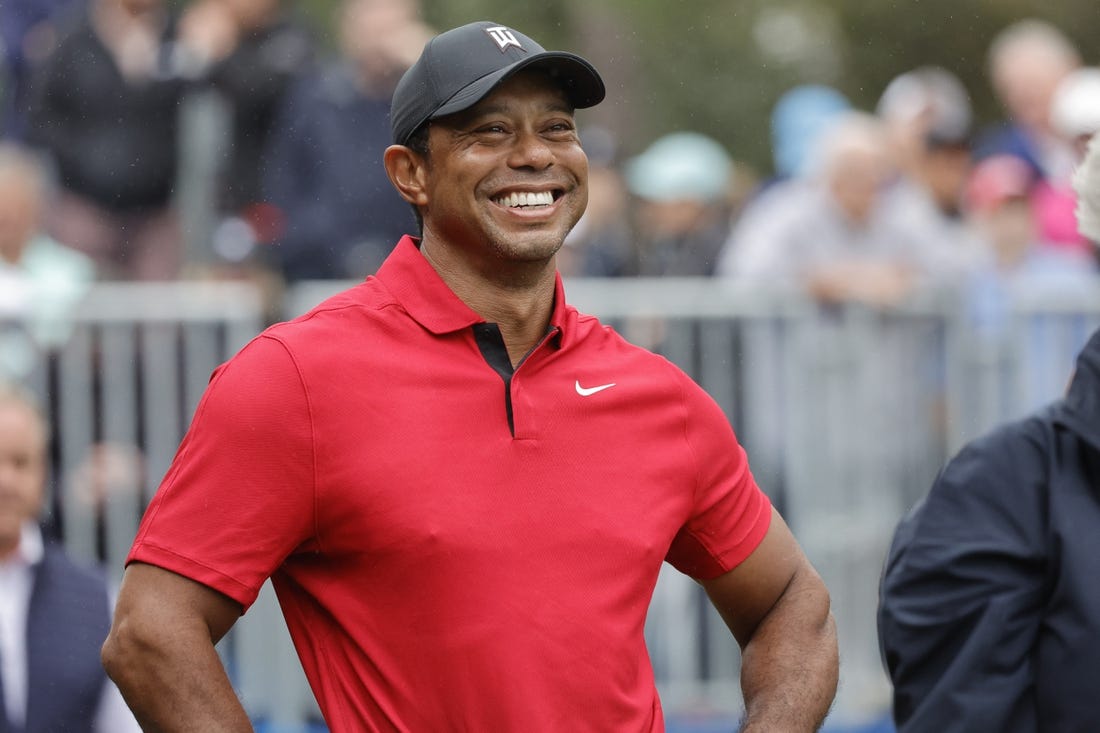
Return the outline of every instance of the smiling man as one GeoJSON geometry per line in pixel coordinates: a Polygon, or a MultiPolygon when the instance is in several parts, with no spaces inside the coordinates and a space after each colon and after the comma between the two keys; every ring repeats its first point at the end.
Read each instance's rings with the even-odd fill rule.
{"type": "Polygon", "coordinates": [[[141,721],[154,730],[238,731],[250,729],[213,647],[271,577],[306,673],[332,731],[662,731],[663,718],[642,633],[661,563],[667,562],[700,581],[742,647],[747,731],[813,731],[821,724],[837,686],[837,650],[827,591],[752,477],[745,456],[720,408],[685,373],[567,305],[554,255],[587,205],[587,164],[572,112],[603,100],[603,82],[589,63],[572,54],[547,51],[516,30],[482,21],[449,31],[431,40],[393,94],[394,144],[384,154],[388,176],[422,221],[420,237],[403,237],[378,273],[297,320],[268,329],[217,371],[134,543],[104,661],[141,721]]]}

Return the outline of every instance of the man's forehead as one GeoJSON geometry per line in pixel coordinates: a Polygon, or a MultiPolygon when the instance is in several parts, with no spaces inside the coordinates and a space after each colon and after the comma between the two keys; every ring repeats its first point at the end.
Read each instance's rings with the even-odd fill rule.
{"type": "Polygon", "coordinates": [[[8,431],[17,431],[22,434],[32,434],[36,443],[45,441],[46,435],[46,426],[42,417],[34,407],[15,398],[7,399],[0,395],[0,427],[8,431]]]}

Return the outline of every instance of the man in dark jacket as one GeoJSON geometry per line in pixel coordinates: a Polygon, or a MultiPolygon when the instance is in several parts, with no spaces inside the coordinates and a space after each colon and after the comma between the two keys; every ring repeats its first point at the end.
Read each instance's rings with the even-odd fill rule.
{"type": "MultiPolygon", "coordinates": [[[[966,446],[944,469],[926,498],[899,524],[882,579],[879,613],[879,634],[885,662],[894,685],[894,715],[899,733],[973,731],[1011,733],[1096,731],[1100,715],[1100,698],[1095,687],[1100,645],[1100,329],[1079,354],[1076,371],[1065,398],[1027,418],[1002,427],[966,446]]],[[[1096,241],[1100,235],[1100,140],[1096,140],[1077,180],[1081,231],[1096,241]]]]}

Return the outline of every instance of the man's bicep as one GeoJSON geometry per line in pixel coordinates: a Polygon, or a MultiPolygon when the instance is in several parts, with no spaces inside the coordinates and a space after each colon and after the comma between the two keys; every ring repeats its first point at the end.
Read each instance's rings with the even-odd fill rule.
{"type": "Polygon", "coordinates": [[[773,507],[771,521],[765,536],[749,556],[733,569],[717,577],[701,581],[702,586],[740,644],[745,645],[760,622],[776,604],[799,572],[809,565],[798,544],[780,515],[773,507]]]}
{"type": "Polygon", "coordinates": [[[211,643],[215,644],[225,635],[242,613],[241,603],[205,585],[160,567],[140,562],[133,562],[126,569],[120,589],[115,615],[116,623],[132,623],[144,626],[150,625],[164,629],[201,630],[199,624],[204,625],[209,635],[211,643]]]}

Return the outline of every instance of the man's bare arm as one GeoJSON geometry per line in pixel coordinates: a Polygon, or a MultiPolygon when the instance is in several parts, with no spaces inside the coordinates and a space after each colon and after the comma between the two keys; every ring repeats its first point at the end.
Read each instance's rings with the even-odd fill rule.
{"type": "Polygon", "coordinates": [[[809,733],[820,728],[835,696],[838,678],[838,654],[835,624],[830,611],[829,593],[777,512],[773,511],[771,527],[758,548],[737,568],[715,579],[703,581],[703,587],[742,647],[741,682],[747,711],[742,733],[769,732],[809,733]]]}
{"type": "Polygon", "coordinates": [[[241,606],[235,601],[207,587],[176,574],[151,565],[135,563],[127,567],[120,590],[112,628],[102,650],[102,662],[145,731],[169,733],[232,733],[252,731],[251,724],[235,693],[214,647],[241,614],[241,606]]]}

